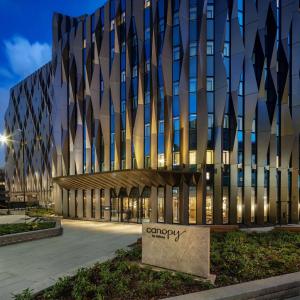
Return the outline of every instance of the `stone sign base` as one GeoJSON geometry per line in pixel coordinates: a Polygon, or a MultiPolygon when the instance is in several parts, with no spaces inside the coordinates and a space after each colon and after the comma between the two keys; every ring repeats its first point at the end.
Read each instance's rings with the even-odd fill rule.
{"type": "Polygon", "coordinates": [[[143,224],[142,245],[142,263],[166,269],[182,272],[201,277],[214,281],[215,277],[210,274],[210,227],[176,225],[152,223],[143,224]]]}

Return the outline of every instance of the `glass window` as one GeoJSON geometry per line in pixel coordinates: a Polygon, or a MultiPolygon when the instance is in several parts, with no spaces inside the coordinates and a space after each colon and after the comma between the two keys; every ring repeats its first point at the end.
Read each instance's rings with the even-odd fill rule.
{"type": "Polygon", "coordinates": [[[165,158],[164,154],[159,154],[158,157],[158,167],[161,168],[165,166],[165,158]]]}
{"type": "Polygon", "coordinates": [[[268,189],[266,188],[264,188],[264,197],[263,195],[264,203],[264,221],[267,222],[268,220],[269,209],[268,196],[268,189]]]}
{"type": "Polygon", "coordinates": [[[228,224],[229,218],[228,220],[229,214],[229,204],[228,191],[228,187],[224,187],[223,190],[223,200],[222,204],[223,216],[223,224],[228,224]]]}
{"type": "Polygon", "coordinates": [[[197,80],[196,78],[192,78],[191,80],[190,78],[189,85],[189,91],[192,92],[192,93],[197,91],[197,80]]]}
{"type": "Polygon", "coordinates": [[[173,16],[173,26],[178,25],[179,25],[179,13],[177,12],[175,12],[173,16]]]}
{"type": "Polygon", "coordinates": [[[214,40],[214,22],[213,20],[209,20],[208,18],[207,23],[207,40],[214,40]]]}
{"type": "Polygon", "coordinates": [[[164,187],[159,187],[158,190],[158,222],[160,223],[164,223],[165,219],[165,191],[164,187]]]}
{"type": "Polygon", "coordinates": [[[173,52],[173,60],[180,60],[180,47],[174,47],[173,52]]]}
{"type": "Polygon", "coordinates": [[[228,57],[230,54],[230,46],[228,42],[225,42],[224,44],[223,55],[228,57]]]}
{"type": "Polygon", "coordinates": [[[189,189],[189,224],[196,224],[196,204],[197,200],[196,195],[196,187],[194,186],[190,186],[189,189]]]}
{"type": "Polygon", "coordinates": [[[223,164],[225,165],[229,165],[230,162],[228,161],[230,161],[229,156],[229,151],[223,151],[223,164]]]}
{"type": "Polygon", "coordinates": [[[207,5],[207,19],[213,19],[214,17],[214,6],[212,5],[207,5]]]}
{"type": "Polygon", "coordinates": [[[163,134],[164,132],[164,121],[162,120],[160,121],[159,122],[159,134],[163,134]]]}
{"type": "Polygon", "coordinates": [[[242,200],[242,189],[243,188],[239,187],[237,189],[237,223],[242,223],[242,213],[243,209],[242,200]]]}
{"type": "Polygon", "coordinates": [[[242,117],[238,117],[238,130],[242,131],[243,129],[243,118],[242,117]]]}
{"type": "Polygon", "coordinates": [[[214,164],[214,160],[213,151],[211,150],[207,150],[206,153],[206,164],[214,164]]]}
{"type": "Polygon", "coordinates": [[[214,78],[212,77],[207,77],[207,91],[214,91],[214,78]]]}
{"type": "Polygon", "coordinates": [[[197,123],[197,116],[194,114],[193,114],[189,116],[189,125],[190,129],[196,129],[197,123]]]}
{"type": "Polygon", "coordinates": [[[214,55],[214,42],[212,41],[207,41],[207,55],[214,55]]]}
{"type": "Polygon", "coordinates": [[[189,151],[189,164],[192,165],[196,165],[197,161],[196,163],[196,153],[198,152],[194,151],[189,151]]]}
{"type": "Polygon", "coordinates": [[[145,104],[150,104],[151,99],[150,92],[146,92],[145,97],[145,104]]]}
{"type": "Polygon", "coordinates": [[[189,72],[189,76],[193,78],[196,78],[197,76],[197,58],[198,57],[194,56],[190,58],[190,62],[189,65],[190,65],[189,72]]]}
{"type": "Polygon", "coordinates": [[[133,78],[137,77],[137,75],[138,69],[136,65],[133,67],[133,72],[132,76],[133,78]]]}
{"type": "Polygon", "coordinates": [[[180,164],[180,153],[178,152],[174,152],[173,155],[173,166],[179,166],[180,164]]]}
{"type": "Polygon", "coordinates": [[[223,128],[228,129],[229,127],[229,116],[228,115],[224,115],[223,128]]]}
{"type": "Polygon", "coordinates": [[[210,180],[210,172],[206,172],[206,180],[210,180]]]}
{"type": "Polygon", "coordinates": [[[179,82],[177,81],[178,82],[174,82],[173,85],[173,95],[175,96],[179,95],[179,82]]]}
{"type": "Polygon", "coordinates": [[[213,195],[211,191],[207,191],[206,200],[206,224],[212,224],[213,222],[213,195]]]}
{"type": "Polygon", "coordinates": [[[150,137],[150,124],[146,124],[145,127],[145,137],[150,137]]]}
{"type": "Polygon", "coordinates": [[[173,187],[172,190],[172,194],[173,218],[173,223],[179,223],[179,187],[173,187]]]}
{"type": "Polygon", "coordinates": [[[191,42],[190,45],[190,54],[189,52],[190,56],[196,56],[197,54],[197,43],[195,42],[191,42]]]}
{"type": "Polygon", "coordinates": [[[197,7],[190,7],[190,20],[197,20],[197,7]]]}
{"type": "Polygon", "coordinates": [[[121,80],[122,82],[126,82],[126,72],[124,71],[122,71],[121,76],[121,80]]]}
{"type": "Polygon", "coordinates": [[[252,187],[251,190],[251,222],[255,222],[255,217],[256,201],[256,192],[254,187],[252,187]]]}
{"type": "Polygon", "coordinates": [[[214,116],[212,114],[208,114],[208,128],[213,128],[214,124],[214,116]]]}

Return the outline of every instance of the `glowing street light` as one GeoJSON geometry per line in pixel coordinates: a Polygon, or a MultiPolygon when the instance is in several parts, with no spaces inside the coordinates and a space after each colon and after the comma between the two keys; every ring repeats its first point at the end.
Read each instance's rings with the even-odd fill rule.
{"type": "Polygon", "coordinates": [[[8,144],[9,140],[9,137],[7,135],[1,134],[0,137],[0,142],[4,144],[8,144]]]}

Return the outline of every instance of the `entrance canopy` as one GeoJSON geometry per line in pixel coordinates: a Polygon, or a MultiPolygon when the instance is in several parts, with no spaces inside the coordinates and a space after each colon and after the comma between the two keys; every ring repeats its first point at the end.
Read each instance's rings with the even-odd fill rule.
{"type": "Polygon", "coordinates": [[[54,183],[56,183],[61,187],[68,190],[74,190],[105,189],[127,187],[150,186],[157,187],[167,185],[176,186],[183,182],[187,183],[189,185],[197,185],[200,179],[200,172],[184,171],[176,171],[144,169],[139,170],[124,170],[89,174],[66,176],[53,178],[54,183]]]}

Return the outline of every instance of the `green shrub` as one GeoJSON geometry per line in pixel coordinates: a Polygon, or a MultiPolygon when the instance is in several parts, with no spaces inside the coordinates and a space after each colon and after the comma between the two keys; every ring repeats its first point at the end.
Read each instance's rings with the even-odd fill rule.
{"type": "Polygon", "coordinates": [[[40,230],[45,229],[54,228],[56,224],[55,222],[32,222],[30,223],[26,223],[6,224],[0,224],[0,236],[9,234],[13,234],[25,232],[40,230]]]}
{"type": "Polygon", "coordinates": [[[32,290],[28,289],[25,289],[21,294],[15,295],[13,296],[15,300],[33,300],[34,298],[32,294],[32,290]]]}
{"type": "MultiPolygon", "coordinates": [[[[209,289],[215,287],[210,282],[198,280],[187,274],[165,271],[155,271],[148,267],[143,268],[139,265],[141,258],[141,243],[139,242],[129,250],[119,250],[115,259],[96,265],[92,268],[80,269],[74,277],[68,277],[61,279],[41,296],[34,300],[68,300],[72,299],[79,300],[93,299],[98,300],[111,300],[128,299],[132,300],[143,299],[158,299],[209,289]]],[[[254,233],[234,232],[225,234],[221,233],[212,234],[211,243],[211,273],[217,275],[216,286],[221,286],[293,272],[300,270],[300,234],[283,232],[254,233]]],[[[33,300],[29,290],[14,299],[23,300],[33,300]]]]}

